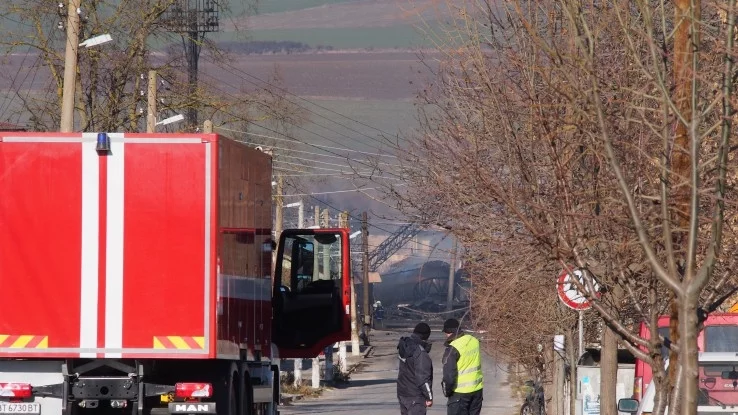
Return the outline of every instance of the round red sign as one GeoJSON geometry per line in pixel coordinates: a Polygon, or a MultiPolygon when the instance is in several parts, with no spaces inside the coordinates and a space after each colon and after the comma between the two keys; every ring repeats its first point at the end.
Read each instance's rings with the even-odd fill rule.
{"type": "MultiPolygon", "coordinates": [[[[582,311],[591,308],[591,304],[583,294],[578,289],[575,283],[573,283],[569,272],[565,268],[559,275],[557,281],[557,291],[560,299],[568,307],[578,311],[582,311]]],[[[586,287],[583,272],[577,269],[573,271],[574,276],[582,286],[586,287]]],[[[599,284],[595,281],[593,281],[595,291],[595,295],[599,296],[599,284]]]]}

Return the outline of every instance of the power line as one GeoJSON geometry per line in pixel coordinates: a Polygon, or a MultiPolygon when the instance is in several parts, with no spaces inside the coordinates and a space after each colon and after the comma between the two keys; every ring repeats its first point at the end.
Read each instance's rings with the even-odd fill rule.
{"type": "MultiPolygon", "coordinates": [[[[345,211],[337,208],[329,203],[321,200],[315,196],[311,194],[306,194],[305,196],[309,197],[316,201],[320,204],[324,205],[333,210],[339,213],[345,211]]],[[[438,243],[435,246],[417,241],[418,245],[424,246],[432,248],[437,251],[445,252],[451,255],[452,251],[445,250],[437,247],[438,243]]],[[[387,230],[368,221],[368,226],[389,234],[393,234],[393,232],[387,230]]],[[[349,213],[349,219],[360,220],[362,219],[358,217],[349,213]]]]}
{"type": "MultiPolygon", "coordinates": [[[[264,129],[291,139],[290,141],[296,142],[316,148],[326,152],[332,154],[349,159],[347,156],[343,156],[338,153],[331,151],[314,144],[305,142],[281,132],[252,122],[252,124],[264,129]]],[[[399,178],[401,176],[390,171],[378,169],[378,167],[355,159],[353,161],[366,167],[368,167],[373,170],[378,170],[391,175],[395,176],[399,178]]],[[[228,129],[221,127],[215,127],[217,129],[228,130],[228,129]]]]}
{"type": "MultiPolygon", "coordinates": [[[[287,134],[253,122],[250,123],[260,128],[264,129],[273,133],[281,135],[292,140],[289,141],[298,142],[319,149],[328,153],[343,157],[349,159],[348,157],[325,149],[317,145],[311,143],[307,143],[287,134]]],[[[338,144],[339,143],[332,139],[298,125],[291,124],[296,127],[331,142],[338,144]]],[[[211,84],[205,82],[201,82],[218,91],[235,99],[239,99],[240,98],[211,84]]],[[[378,169],[378,167],[358,160],[352,160],[356,162],[372,169],[378,169]]],[[[237,116],[223,109],[219,109],[224,113],[236,117],[237,116]]],[[[400,177],[400,176],[389,171],[383,171],[386,173],[400,177]]],[[[225,128],[217,126],[213,128],[224,129],[225,131],[225,128]]]]}
{"type": "Polygon", "coordinates": [[[22,25],[32,28],[36,28],[34,26],[29,23],[28,23],[11,18],[6,14],[2,14],[0,17],[1,17],[9,21],[22,25]]]}
{"type": "Polygon", "coordinates": [[[306,196],[320,195],[333,194],[343,193],[356,192],[361,192],[371,190],[378,190],[378,188],[360,188],[358,189],[353,189],[333,191],[319,192],[306,193],[302,194],[296,194],[284,195],[281,197],[294,197],[301,196],[299,197],[306,196]]]}
{"type": "MultiPolygon", "coordinates": [[[[392,135],[380,129],[367,124],[325,107],[291,92],[289,90],[273,84],[247,72],[229,63],[225,63],[229,68],[263,83],[288,95],[290,95],[317,107],[363,126],[374,130],[386,135],[390,136],[392,135]]],[[[380,141],[373,137],[353,129],[326,117],[321,114],[317,113],[306,107],[302,106],[306,110],[322,118],[348,129],[353,132],[363,135],[373,140],[381,143],[380,141]]],[[[242,78],[243,80],[263,89],[267,89],[253,82],[242,78]]],[[[210,62],[223,69],[227,69],[222,67],[215,62],[210,62]]],[[[300,105],[293,102],[288,100],[290,102],[296,105],[300,105]]]]}
{"type": "MultiPolygon", "coordinates": [[[[337,144],[341,144],[336,140],[311,130],[304,127],[304,126],[298,124],[287,122],[291,125],[296,128],[318,137],[324,140],[337,144]]],[[[278,131],[256,123],[252,122],[250,123],[254,125],[265,130],[291,138],[296,141],[300,141],[293,137],[289,136],[283,133],[278,131]]],[[[272,108],[265,104],[255,100],[255,103],[266,108],[271,111],[273,111],[272,108]]],[[[219,90],[224,93],[234,98],[239,99],[236,96],[211,85],[210,86],[219,90]]],[[[366,152],[362,152],[358,150],[353,150],[360,153],[369,154],[373,154],[366,152]]],[[[319,124],[313,122],[306,118],[307,121],[320,126],[319,124]]],[[[378,154],[374,153],[374,155],[382,156],[382,154],[378,154]]],[[[212,76],[206,74],[206,76],[213,78],[212,76]]],[[[344,135],[346,138],[350,139],[352,138],[344,135]]],[[[312,146],[316,145],[310,144],[312,146]]],[[[380,148],[374,147],[378,149],[380,148]]]]}
{"type": "Polygon", "coordinates": [[[286,154],[281,154],[280,153],[279,158],[285,158],[297,160],[307,161],[311,162],[330,166],[343,167],[351,168],[351,166],[350,165],[342,164],[327,162],[301,157],[285,155],[286,154]]]}
{"type": "MultiPolygon", "coordinates": [[[[0,119],[4,119],[6,112],[10,109],[12,104],[16,97],[21,95],[20,91],[21,87],[25,84],[32,70],[23,70],[24,64],[30,53],[30,47],[24,55],[20,65],[20,67],[13,77],[11,82],[10,89],[13,90],[13,93],[2,108],[0,112],[0,119]],[[20,83],[16,86],[16,82],[22,73],[25,75],[20,83]]],[[[40,55],[38,55],[32,67],[36,68],[34,72],[34,81],[35,79],[35,73],[37,73],[39,69],[37,65],[40,59],[40,55]]],[[[28,87],[29,93],[32,88],[32,84],[28,87]]]]}
{"type": "MultiPolygon", "coordinates": [[[[330,109],[299,96],[281,87],[272,84],[246,72],[234,66],[227,64],[231,69],[247,76],[258,80],[265,84],[283,92],[286,94],[294,96],[303,101],[304,101],[324,110],[349,120],[387,135],[391,135],[384,131],[330,109]]],[[[323,148],[314,144],[302,142],[302,141],[283,133],[258,124],[252,121],[252,124],[264,129],[280,135],[290,139],[285,141],[298,142],[341,157],[341,158],[346,157],[332,151],[326,150],[327,146],[323,146],[323,148]]],[[[329,121],[342,126],[353,131],[363,135],[375,141],[380,142],[375,138],[347,127],[344,125],[328,118],[310,109],[288,100],[286,100],[301,107],[309,112],[314,114],[329,121]]],[[[335,211],[339,212],[343,211],[334,206],[316,197],[314,193],[305,193],[304,196],[308,196],[320,204],[327,206],[335,211]]],[[[329,141],[335,142],[334,140],[299,126],[292,124],[296,127],[304,130],[329,141]]],[[[237,98],[232,94],[210,84],[210,87],[232,97],[237,98]]],[[[383,228],[373,224],[369,224],[371,227],[387,233],[392,233],[383,228]]],[[[245,81],[262,89],[266,90],[266,88],[260,86],[251,81],[241,78],[245,81]]],[[[354,150],[343,148],[339,151],[353,151],[361,153],[368,153],[354,150]]],[[[222,112],[235,117],[237,116],[223,109],[220,109],[222,112]]],[[[223,80],[210,76],[218,82],[223,84],[223,80]]],[[[227,131],[231,129],[223,127],[214,127],[227,131]]],[[[384,156],[391,156],[386,154],[375,154],[373,155],[384,156]]],[[[374,168],[376,167],[359,162],[359,163],[374,168]]],[[[386,172],[392,175],[399,176],[391,172],[386,172]]],[[[326,128],[321,125],[314,122],[313,123],[324,128],[326,128]]],[[[230,131],[238,132],[235,129],[230,131]]],[[[329,191],[323,194],[330,194],[329,191]]],[[[240,132],[244,134],[249,132],[240,132]]],[[[350,213],[348,217],[352,217],[350,213]]],[[[356,219],[355,215],[353,218],[356,219]]],[[[430,245],[425,245],[430,247],[430,245]]]]}
{"type": "MultiPolygon", "coordinates": [[[[246,131],[242,131],[228,128],[224,127],[215,127],[222,130],[227,131],[245,134],[257,137],[266,138],[275,140],[288,141],[295,141],[293,140],[287,139],[261,134],[246,131]]],[[[389,154],[384,154],[368,152],[346,148],[340,147],[335,147],[320,145],[315,145],[318,147],[338,150],[350,152],[354,152],[368,155],[372,155],[386,157],[392,157],[397,158],[397,156],[389,154]]],[[[346,158],[341,156],[332,156],[335,157],[346,158]]],[[[280,149],[285,149],[280,147],[273,147],[280,149]]],[[[287,149],[291,151],[296,151],[298,150],[287,149]]],[[[330,155],[325,157],[331,157],[330,155]]]]}
{"type": "MultiPolygon", "coordinates": [[[[289,151],[295,153],[299,153],[312,155],[320,157],[333,158],[342,159],[346,159],[346,157],[337,156],[312,152],[301,150],[297,150],[290,148],[268,145],[269,149],[273,149],[289,151]]],[[[255,146],[259,146],[266,145],[263,143],[250,141],[239,139],[240,142],[251,145],[255,146]]],[[[291,140],[276,138],[278,137],[265,136],[270,138],[288,141],[292,141],[291,140]]],[[[219,128],[223,130],[227,130],[229,129],[223,128],[219,128]]],[[[245,134],[251,134],[246,132],[241,132],[245,134]]]]}
{"type": "MultiPolygon", "coordinates": [[[[348,159],[348,157],[325,149],[311,143],[307,143],[281,132],[251,121],[251,124],[276,134],[281,135],[290,139],[289,141],[297,142],[314,147],[323,151],[348,159]]],[[[295,124],[290,123],[295,127],[317,136],[325,140],[338,144],[338,142],[330,138],[295,124]]],[[[380,170],[378,166],[359,161],[360,160],[354,160],[356,163],[361,164],[374,170],[384,171],[385,173],[399,177],[400,176],[390,171],[380,170]]],[[[240,98],[212,84],[200,81],[204,84],[207,85],[216,90],[237,100],[240,98]]],[[[216,78],[211,75],[205,73],[203,74],[223,84],[222,80],[216,78]]],[[[226,114],[239,118],[241,118],[221,108],[220,111],[226,114]]],[[[214,127],[217,128],[228,130],[223,127],[214,127]]],[[[256,101],[257,104],[266,105],[256,101]]],[[[351,149],[343,149],[347,151],[351,149]]],[[[357,150],[353,150],[358,152],[362,153],[357,150]]],[[[272,109],[267,106],[268,109],[272,109]]],[[[226,84],[232,86],[234,85],[226,84]]],[[[276,88],[283,89],[278,87],[276,88]]]]}
{"type": "MultiPolygon", "coordinates": [[[[294,165],[299,166],[303,166],[307,168],[322,170],[329,171],[343,172],[344,170],[337,169],[324,167],[313,166],[309,166],[305,164],[301,163],[296,163],[285,161],[279,160],[275,160],[272,162],[276,163],[294,165]]],[[[355,172],[355,174],[362,174],[359,172],[355,172]]]]}
{"type": "MultiPolygon", "coordinates": [[[[350,173],[314,173],[292,174],[282,174],[283,177],[291,177],[314,176],[323,176],[341,178],[345,178],[340,176],[345,176],[354,175],[354,173],[350,173]]],[[[276,168],[282,171],[285,171],[303,173],[299,170],[296,170],[284,168],[276,168]]],[[[391,180],[399,180],[394,178],[391,180]]]]}

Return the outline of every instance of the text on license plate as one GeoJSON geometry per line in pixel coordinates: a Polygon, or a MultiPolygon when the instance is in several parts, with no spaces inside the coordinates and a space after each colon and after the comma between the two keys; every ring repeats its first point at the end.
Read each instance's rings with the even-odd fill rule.
{"type": "Polygon", "coordinates": [[[40,414],[40,403],[14,403],[0,402],[0,414],[40,414]]]}

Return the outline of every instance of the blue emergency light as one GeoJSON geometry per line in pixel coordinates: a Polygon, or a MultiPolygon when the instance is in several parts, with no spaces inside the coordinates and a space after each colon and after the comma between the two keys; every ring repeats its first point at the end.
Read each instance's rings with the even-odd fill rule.
{"type": "Polygon", "coordinates": [[[110,139],[109,137],[106,133],[102,132],[97,134],[96,151],[99,152],[109,152],[111,148],[110,139]]]}

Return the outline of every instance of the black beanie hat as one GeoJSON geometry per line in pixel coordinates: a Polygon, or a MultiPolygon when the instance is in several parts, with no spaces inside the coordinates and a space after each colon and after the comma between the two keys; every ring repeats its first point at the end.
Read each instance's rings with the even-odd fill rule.
{"type": "Polygon", "coordinates": [[[453,333],[457,332],[460,326],[460,325],[459,321],[453,318],[449,318],[451,319],[447,319],[444,323],[443,330],[444,333],[453,333]]]}
{"type": "Polygon", "coordinates": [[[421,322],[416,325],[414,329],[413,333],[418,334],[421,339],[423,340],[427,340],[430,336],[431,330],[427,323],[423,323],[421,322]]]}

